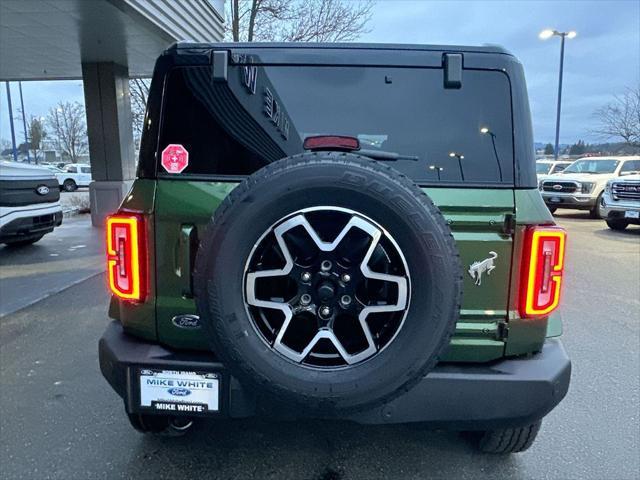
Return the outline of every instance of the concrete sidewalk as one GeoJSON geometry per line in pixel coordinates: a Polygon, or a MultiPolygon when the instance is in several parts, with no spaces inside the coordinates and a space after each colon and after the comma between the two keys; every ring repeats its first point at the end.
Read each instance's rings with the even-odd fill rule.
{"type": "Polygon", "coordinates": [[[79,215],[63,219],[63,224],[34,245],[23,247],[0,247],[0,317],[4,316],[34,303],[105,270],[103,230],[91,227],[90,215],[79,215]]]}

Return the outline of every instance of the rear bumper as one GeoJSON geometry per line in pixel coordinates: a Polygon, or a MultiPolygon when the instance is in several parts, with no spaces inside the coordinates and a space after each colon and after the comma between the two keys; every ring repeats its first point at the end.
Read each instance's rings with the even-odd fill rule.
{"type": "MultiPolygon", "coordinates": [[[[440,364],[408,392],[385,405],[359,413],[339,415],[339,418],[365,424],[380,424],[424,422],[440,428],[475,430],[527,425],[541,419],[561,401],[567,393],[570,379],[571,363],[560,341],[556,339],[548,339],[540,353],[521,359],[507,359],[487,364],[462,365],[440,364]]],[[[99,355],[101,371],[111,386],[124,400],[128,413],[139,412],[138,373],[141,368],[151,368],[218,373],[221,379],[220,412],[215,415],[230,418],[250,417],[264,411],[251,394],[245,391],[213,354],[198,352],[181,352],[168,350],[161,346],[140,340],[124,333],[120,324],[114,321],[108,327],[99,343],[99,355]]],[[[280,413],[275,416],[285,418],[300,418],[307,415],[288,412],[285,417],[280,413]]]]}

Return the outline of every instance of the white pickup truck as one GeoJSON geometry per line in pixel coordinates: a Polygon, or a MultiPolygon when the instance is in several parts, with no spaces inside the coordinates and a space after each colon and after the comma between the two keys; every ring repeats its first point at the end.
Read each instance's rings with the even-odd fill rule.
{"type": "Polygon", "coordinates": [[[603,202],[603,197],[607,181],[617,177],[640,173],[640,156],[612,156],[610,157],[586,157],[577,160],[561,172],[544,177],[538,184],[545,202],[552,213],[557,209],[561,208],[585,210],[589,210],[592,218],[606,218],[603,202]]]}
{"type": "Polygon", "coordinates": [[[0,243],[12,246],[28,245],[36,242],[48,233],[61,224],[63,216],[59,201],[60,193],[57,180],[53,174],[45,168],[12,162],[0,161],[0,243]]]}
{"type": "Polygon", "coordinates": [[[70,192],[77,190],[80,187],[88,187],[92,180],[91,171],[91,166],[88,164],[81,164],[78,163],[74,164],[69,164],[64,167],[61,172],[56,172],[55,174],[58,180],[61,189],[65,191],[70,192]]]}

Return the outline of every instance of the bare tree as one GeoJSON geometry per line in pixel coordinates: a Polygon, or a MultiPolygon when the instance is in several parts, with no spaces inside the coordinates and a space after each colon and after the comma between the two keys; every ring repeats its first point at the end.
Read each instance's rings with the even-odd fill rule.
{"type": "Polygon", "coordinates": [[[39,157],[39,153],[41,150],[43,141],[47,135],[47,133],[43,122],[41,118],[31,116],[28,126],[28,135],[29,147],[33,155],[36,164],[38,163],[39,157]]]}
{"type": "Polygon", "coordinates": [[[373,5],[372,0],[356,1],[334,0],[231,0],[228,4],[227,13],[229,30],[227,34],[228,39],[234,41],[248,41],[333,42],[354,40],[367,31],[366,26],[370,19],[373,5]]]}
{"type": "Polygon", "coordinates": [[[64,154],[68,155],[72,162],[77,162],[79,155],[86,153],[88,145],[87,139],[85,110],[83,105],[78,102],[60,102],[56,106],[51,108],[47,117],[47,124],[51,131],[54,143],[57,149],[64,154]]]}
{"type": "Polygon", "coordinates": [[[146,110],[146,106],[150,87],[150,79],[144,78],[133,78],[129,80],[129,86],[131,102],[132,121],[134,137],[134,141],[137,147],[140,141],[143,129],[144,118],[146,110]]]}
{"type": "Polygon", "coordinates": [[[598,128],[594,129],[594,133],[606,138],[620,138],[628,145],[635,147],[640,147],[640,88],[633,89],[629,87],[624,94],[615,96],[612,102],[596,110],[595,115],[599,122],[598,128]]]}

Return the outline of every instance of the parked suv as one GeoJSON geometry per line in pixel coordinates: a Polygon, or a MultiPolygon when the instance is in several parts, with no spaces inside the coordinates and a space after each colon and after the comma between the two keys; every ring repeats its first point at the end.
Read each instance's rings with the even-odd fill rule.
{"type": "Polygon", "coordinates": [[[59,202],[60,193],[55,176],[47,168],[6,161],[0,161],[0,243],[12,246],[23,246],[37,242],[46,234],[51,232],[62,223],[62,209],[59,202]]]}
{"type": "Polygon", "coordinates": [[[183,434],[198,417],[239,418],[259,415],[273,419],[320,418],[345,419],[368,424],[422,422],[436,427],[476,431],[483,452],[506,453],[526,450],[534,440],[544,416],[562,400],[569,386],[570,362],[560,342],[561,322],[557,309],[564,270],[565,232],[554,224],[537,188],[530,116],[522,64],[499,47],[311,44],[178,44],[157,60],[150,90],[136,181],[117,213],[107,219],[107,266],[112,297],[109,314],[113,319],[99,343],[101,372],[123,400],[131,424],[141,432],[183,434]]]}
{"type": "Polygon", "coordinates": [[[607,180],[620,176],[628,175],[640,172],[640,156],[628,156],[626,157],[590,157],[579,159],[560,173],[547,177],[540,182],[540,187],[544,200],[551,212],[559,208],[564,208],[584,210],[589,210],[591,218],[603,218],[605,214],[602,201],[607,180]]]}
{"type": "Polygon", "coordinates": [[[550,175],[562,172],[564,169],[573,163],[573,161],[544,160],[537,160],[536,163],[536,174],[539,181],[545,178],[550,175]]]}
{"type": "Polygon", "coordinates": [[[606,185],[603,201],[604,216],[609,227],[614,230],[624,230],[630,224],[640,225],[640,174],[635,175],[630,175],[609,180],[606,185]]]}

